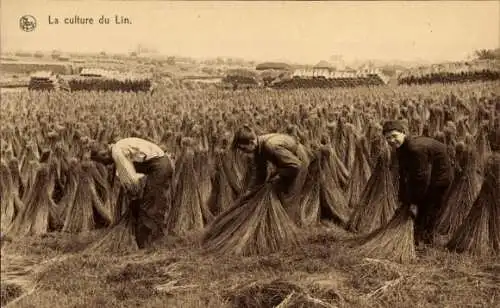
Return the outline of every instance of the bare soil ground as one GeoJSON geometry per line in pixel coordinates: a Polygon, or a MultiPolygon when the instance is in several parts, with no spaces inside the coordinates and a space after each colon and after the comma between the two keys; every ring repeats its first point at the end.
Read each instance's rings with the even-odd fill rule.
{"type": "MultiPolygon", "coordinates": [[[[101,230],[85,235],[73,235],[57,233],[35,238],[28,238],[7,243],[2,247],[1,274],[1,307],[180,307],[184,308],[197,307],[209,308],[238,307],[272,307],[278,305],[292,293],[305,295],[326,307],[500,307],[500,260],[496,258],[482,258],[450,253],[440,248],[418,248],[418,260],[411,264],[404,265],[383,260],[356,257],[339,240],[339,230],[321,228],[312,231],[303,239],[303,246],[267,256],[253,257],[217,256],[203,253],[196,242],[197,235],[181,238],[167,238],[153,248],[133,254],[119,256],[85,254],[84,247],[103,234],[101,230]]],[[[311,303],[301,307],[314,307],[311,303]]]]}

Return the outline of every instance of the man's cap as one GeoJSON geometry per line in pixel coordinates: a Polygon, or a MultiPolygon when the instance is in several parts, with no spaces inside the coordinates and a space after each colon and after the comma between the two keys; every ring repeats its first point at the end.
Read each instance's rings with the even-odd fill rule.
{"type": "Polygon", "coordinates": [[[233,147],[236,147],[238,143],[239,144],[246,144],[248,143],[256,137],[256,135],[253,129],[248,125],[243,125],[235,134],[233,140],[233,147]]]}
{"type": "Polygon", "coordinates": [[[389,132],[395,130],[399,132],[404,133],[405,132],[405,128],[403,123],[401,121],[395,120],[391,120],[385,122],[382,129],[382,132],[384,135],[389,132]]]}

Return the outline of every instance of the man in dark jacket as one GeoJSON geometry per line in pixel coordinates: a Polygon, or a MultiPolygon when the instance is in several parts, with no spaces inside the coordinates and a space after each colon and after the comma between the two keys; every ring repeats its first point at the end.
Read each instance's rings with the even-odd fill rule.
{"type": "Polygon", "coordinates": [[[383,133],[390,146],[396,149],[399,167],[399,199],[403,206],[416,206],[417,210],[415,222],[415,238],[417,243],[421,241],[427,244],[432,243],[432,234],[436,216],[453,179],[453,169],[446,145],[432,138],[420,136],[416,137],[408,137],[404,132],[404,125],[399,121],[387,121],[383,127],[383,133]]]}
{"type": "Polygon", "coordinates": [[[254,130],[247,125],[245,125],[236,132],[233,141],[233,149],[237,149],[249,154],[253,154],[255,173],[249,186],[250,189],[267,181],[274,181],[282,194],[283,192],[284,201],[291,201],[300,193],[306,177],[310,159],[309,153],[305,147],[293,137],[285,134],[274,133],[257,136],[254,130]],[[276,169],[276,173],[268,175],[268,162],[273,164],[276,169]]]}

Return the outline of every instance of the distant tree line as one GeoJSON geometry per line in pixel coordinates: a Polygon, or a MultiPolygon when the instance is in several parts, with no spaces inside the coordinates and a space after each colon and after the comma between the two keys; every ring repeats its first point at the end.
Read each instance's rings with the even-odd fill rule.
{"type": "Polygon", "coordinates": [[[480,49],[475,51],[474,54],[475,58],[479,60],[500,60],[500,48],[495,48],[497,49],[480,49]]]}
{"type": "Polygon", "coordinates": [[[471,82],[500,80],[500,72],[498,71],[487,69],[479,71],[459,72],[440,72],[425,74],[418,76],[411,76],[403,77],[398,80],[398,84],[410,85],[414,84],[423,85],[421,84],[444,83],[458,83],[471,82]]]}

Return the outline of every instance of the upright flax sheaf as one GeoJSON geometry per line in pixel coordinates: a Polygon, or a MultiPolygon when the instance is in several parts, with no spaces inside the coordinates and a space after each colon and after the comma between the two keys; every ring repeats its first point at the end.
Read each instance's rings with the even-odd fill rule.
{"type": "Polygon", "coordinates": [[[347,201],[341,185],[340,176],[341,171],[334,156],[336,155],[334,150],[329,146],[324,145],[320,149],[321,153],[320,164],[320,219],[330,220],[339,225],[345,227],[347,223],[350,211],[348,207],[347,201]]]}
{"type": "Polygon", "coordinates": [[[473,204],[476,199],[481,188],[482,181],[479,168],[479,154],[471,147],[466,147],[460,142],[457,147],[457,158],[458,168],[449,192],[444,200],[437,219],[435,229],[437,233],[447,236],[454,234],[467,216],[473,204]]]}
{"type": "Polygon", "coordinates": [[[207,228],[202,239],[202,246],[207,251],[223,254],[245,255],[244,256],[265,254],[272,253],[289,246],[297,244],[299,235],[296,225],[287,213],[280,200],[272,183],[268,183],[257,187],[236,201],[233,206],[219,215],[215,219],[207,228]]]}
{"type": "Polygon", "coordinates": [[[92,230],[99,226],[109,225],[112,220],[111,209],[107,207],[100,197],[96,188],[96,184],[92,175],[92,168],[94,167],[92,162],[84,161],[75,166],[77,183],[76,190],[73,201],[65,213],[65,218],[62,230],[68,232],[78,233],[92,230]]]}
{"type": "Polygon", "coordinates": [[[228,155],[226,150],[221,149],[217,149],[214,154],[215,156],[215,162],[214,171],[211,179],[212,181],[212,188],[209,200],[208,201],[208,207],[216,216],[231,207],[238,194],[241,193],[242,188],[233,171],[228,168],[233,163],[228,160],[228,155]]]}
{"type": "Polygon", "coordinates": [[[14,184],[13,178],[10,171],[8,163],[2,159],[0,163],[0,199],[1,231],[5,232],[12,222],[17,214],[25,208],[22,202],[19,197],[18,192],[14,184]]]}
{"type": "Polygon", "coordinates": [[[57,223],[58,219],[57,210],[57,205],[52,199],[52,195],[54,191],[54,173],[48,164],[42,163],[36,171],[34,182],[27,194],[24,211],[17,215],[9,229],[7,234],[14,236],[39,235],[45,234],[52,230],[57,223]]]}
{"type": "Polygon", "coordinates": [[[177,235],[183,235],[191,231],[201,230],[205,225],[208,222],[214,217],[208,208],[207,204],[203,204],[200,192],[197,188],[198,187],[199,179],[195,169],[195,155],[193,147],[192,140],[187,138],[183,140],[183,153],[177,161],[175,169],[176,170],[172,198],[172,203],[166,214],[166,227],[168,231],[177,235]]]}
{"type": "Polygon", "coordinates": [[[350,173],[349,183],[348,198],[348,203],[350,208],[354,208],[359,202],[363,190],[371,175],[372,171],[367,159],[368,154],[368,150],[366,147],[365,136],[360,136],[356,143],[356,149],[354,155],[355,158],[353,168],[350,173]]]}
{"type": "Polygon", "coordinates": [[[387,146],[377,159],[377,164],[360,197],[359,201],[355,206],[354,211],[349,220],[348,227],[351,231],[363,233],[369,233],[388,223],[392,217],[398,205],[397,194],[391,170],[391,152],[387,146]]]}
{"type": "Polygon", "coordinates": [[[475,200],[470,211],[447,245],[449,250],[461,253],[466,252],[476,255],[500,255],[500,153],[493,153],[488,158],[485,165],[485,177],[480,190],[479,194],[475,200]]]}
{"type": "Polygon", "coordinates": [[[315,151],[308,169],[305,181],[298,201],[299,217],[300,217],[299,221],[301,226],[310,226],[319,222],[320,218],[320,192],[321,186],[320,175],[321,151],[315,151]]]}

